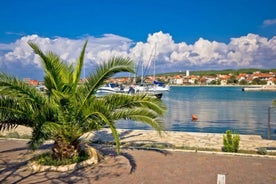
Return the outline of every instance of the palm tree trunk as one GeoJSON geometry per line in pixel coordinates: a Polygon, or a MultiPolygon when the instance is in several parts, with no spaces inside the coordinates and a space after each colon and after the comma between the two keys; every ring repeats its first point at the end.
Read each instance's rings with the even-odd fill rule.
{"type": "Polygon", "coordinates": [[[75,141],[72,143],[68,143],[63,139],[60,137],[58,137],[55,141],[53,147],[52,146],[53,157],[56,159],[60,160],[68,158],[72,158],[79,155],[78,151],[79,149],[79,141],[75,141]]]}

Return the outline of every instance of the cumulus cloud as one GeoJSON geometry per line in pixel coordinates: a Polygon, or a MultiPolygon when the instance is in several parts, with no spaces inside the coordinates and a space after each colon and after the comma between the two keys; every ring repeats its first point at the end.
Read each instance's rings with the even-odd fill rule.
{"type": "Polygon", "coordinates": [[[129,57],[136,61],[138,67],[144,66],[144,69],[150,66],[148,69],[149,74],[153,72],[153,61],[155,64],[156,73],[170,72],[189,69],[190,70],[213,69],[236,68],[254,67],[267,68],[276,68],[276,38],[275,36],[270,39],[254,34],[250,34],[236,38],[232,38],[228,44],[209,40],[200,37],[194,44],[188,44],[184,42],[176,43],[170,34],[161,31],[149,35],[146,42],[134,42],[127,38],[112,34],[106,34],[99,37],[88,36],[81,39],[72,39],[61,37],[49,38],[41,37],[38,35],[32,35],[24,36],[12,43],[6,44],[0,42],[0,70],[22,77],[28,77],[42,79],[42,72],[39,58],[35,55],[30,47],[27,43],[32,42],[37,43],[44,52],[50,50],[60,55],[62,59],[73,64],[79,55],[85,40],[88,40],[85,58],[85,67],[87,73],[91,72],[97,65],[113,56],[118,56],[129,57]]]}

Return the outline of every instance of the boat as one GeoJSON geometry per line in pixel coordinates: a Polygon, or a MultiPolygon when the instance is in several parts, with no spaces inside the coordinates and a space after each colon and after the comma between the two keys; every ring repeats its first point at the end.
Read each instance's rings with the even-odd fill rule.
{"type": "Polygon", "coordinates": [[[153,94],[156,98],[161,99],[163,95],[163,93],[155,93],[153,94]]]}
{"type": "Polygon", "coordinates": [[[100,87],[99,89],[98,87],[97,93],[118,93],[116,92],[120,91],[120,89],[119,85],[113,83],[109,83],[105,85],[100,87]]]}
{"type": "Polygon", "coordinates": [[[163,82],[159,82],[154,80],[154,84],[150,89],[149,87],[149,91],[160,92],[165,92],[170,91],[170,86],[169,85],[165,85],[163,82]]]}
{"type": "Polygon", "coordinates": [[[151,89],[147,86],[142,85],[138,85],[136,86],[132,85],[130,86],[129,86],[128,90],[128,94],[133,94],[144,93],[150,95],[155,96],[160,99],[162,98],[163,94],[162,92],[152,91],[148,89],[151,89]]]}
{"type": "Polygon", "coordinates": [[[134,95],[140,93],[144,93],[150,95],[155,96],[160,99],[161,99],[163,95],[161,92],[149,91],[147,87],[146,86],[142,86],[138,85],[139,86],[131,85],[128,87],[123,87],[122,85],[118,85],[113,83],[109,83],[104,86],[100,87],[97,91],[97,94],[101,96],[102,95],[104,95],[114,93],[118,93],[130,95],[134,95]]]}
{"type": "Polygon", "coordinates": [[[246,87],[242,88],[242,91],[276,91],[276,85],[270,85],[272,86],[268,85],[262,85],[264,86],[254,87],[246,87]]]}
{"type": "MultiPolygon", "coordinates": [[[[162,82],[157,81],[156,78],[155,60],[154,58],[152,62],[153,62],[153,85],[150,89],[149,87],[149,91],[160,92],[166,92],[170,90],[170,86],[168,85],[166,85],[162,82]]],[[[155,46],[155,53],[156,51],[156,44],[155,46]]]]}

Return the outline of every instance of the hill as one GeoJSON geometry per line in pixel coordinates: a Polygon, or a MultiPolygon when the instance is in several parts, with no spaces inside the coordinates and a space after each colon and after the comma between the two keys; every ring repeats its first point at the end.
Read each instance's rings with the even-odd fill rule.
{"type": "MultiPolygon", "coordinates": [[[[274,69],[268,69],[250,68],[245,68],[241,69],[233,69],[215,70],[204,70],[194,71],[190,71],[190,75],[197,75],[201,76],[206,75],[204,76],[210,75],[225,74],[230,74],[230,73],[234,75],[240,75],[238,74],[243,73],[252,74],[253,72],[260,71],[262,73],[276,72],[276,68],[274,69]]],[[[165,76],[182,75],[186,75],[186,72],[171,72],[167,73],[161,73],[155,75],[157,76],[165,76]]]]}

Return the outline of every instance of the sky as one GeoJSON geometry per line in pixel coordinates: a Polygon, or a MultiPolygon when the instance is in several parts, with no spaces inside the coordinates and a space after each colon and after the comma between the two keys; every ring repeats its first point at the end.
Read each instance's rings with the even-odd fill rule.
{"type": "Polygon", "coordinates": [[[142,68],[148,68],[147,72],[152,73],[154,67],[156,73],[175,72],[190,70],[211,70],[249,68],[276,68],[276,0],[233,0],[229,1],[217,0],[195,0],[191,1],[181,0],[39,0],[1,0],[0,5],[0,71],[22,78],[43,79],[43,72],[38,56],[34,54],[27,42],[35,42],[44,52],[52,51],[59,55],[66,62],[74,63],[79,55],[84,42],[88,40],[85,58],[85,71],[83,75],[93,72],[98,65],[114,56],[130,57],[139,65],[138,73],[141,73],[142,68]]]}

